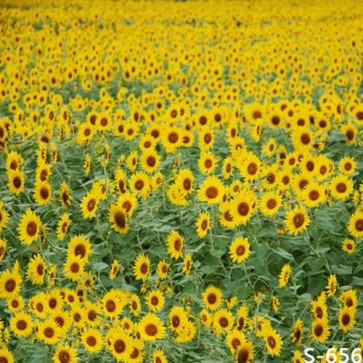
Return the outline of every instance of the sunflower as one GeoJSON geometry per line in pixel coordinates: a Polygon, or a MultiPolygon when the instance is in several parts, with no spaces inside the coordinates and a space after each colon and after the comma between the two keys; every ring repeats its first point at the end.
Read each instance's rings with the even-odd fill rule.
{"type": "Polygon", "coordinates": [[[22,312],[17,312],[10,320],[10,328],[17,336],[21,337],[25,337],[29,336],[32,332],[32,328],[33,324],[32,318],[28,313],[22,312]]]}
{"type": "Polygon", "coordinates": [[[109,219],[112,228],[116,231],[122,234],[126,234],[129,228],[128,221],[127,213],[125,209],[122,206],[120,202],[116,202],[118,203],[113,203],[110,208],[109,219]]]}
{"type": "Polygon", "coordinates": [[[157,272],[161,280],[162,279],[166,279],[168,274],[169,268],[170,267],[168,263],[164,260],[160,260],[157,266],[157,272]]]}
{"type": "Polygon", "coordinates": [[[311,333],[313,340],[320,342],[325,342],[329,336],[330,334],[330,330],[327,319],[315,319],[312,324],[311,333]]]}
{"type": "Polygon", "coordinates": [[[131,313],[135,316],[137,316],[140,314],[141,310],[141,304],[140,299],[138,295],[134,293],[130,294],[129,303],[131,313]]]}
{"type": "Polygon", "coordinates": [[[144,171],[148,173],[154,173],[160,167],[161,159],[161,158],[155,150],[151,149],[145,151],[144,152],[141,157],[141,166],[144,171]]]}
{"type": "Polygon", "coordinates": [[[278,213],[278,211],[282,203],[282,198],[280,194],[275,192],[270,191],[265,193],[264,193],[259,203],[259,207],[263,215],[270,217],[273,216],[278,213]]]}
{"type": "Polygon", "coordinates": [[[260,173],[261,169],[261,162],[258,156],[252,153],[253,152],[248,152],[245,157],[241,162],[239,161],[238,160],[236,165],[239,169],[242,176],[249,182],[251,182],[257,179],[260,173]]]}
{"type": "Polygon", "coordinates": [[[126,164],[128,168],[131,172],[134,172],[136,170],[138,163],[138,151],[134,150],[128,156],[126,160],[126,164]]]}
{"type": "Polygon", "coordinates": [[[270,355],[274,356],[278,356],[281,354],[282,342],[281,336],[273,329],[272,328],[268,328],[264,335],[264,339],[267,350],[270,355]]]}
{"type": "Polygon", "coordinates": [[[151,311],[156,312],[162,310],[164,306],[165,302],[165,298],[163,294],[160,290],[153,290],[148,293],[146,297],[146,304],[149,308],[151,311]]]}
{"type": "Polygon", "coordinates": [[[148,196],[148,195],[150,191],[150,180],[148,176],[145,173],[141,172],[135,172],[137,173],[132,174],[130,179],[130,183],[129,183],[132,193],[139,196],[144,197],[148,196]]]}
{"type": "Polygon", "coordinates": [[[120,328],[114,328],[108,332],[106,338],[108,347],[111,351],[113,356],[117,359],[117,361],[123,360],[124,361],[128,360],[133,351],[133,340],[129,336],[126,331],[120,328]]]}
{"type": "Polygon", "coordinates": [[[187,253],[184,257],[184,261],[182,271],[186,276],[189,276],[191,272],[192,266],[193,264],[192,255],[191,253],[187,253]]]}
{"type": "Polygon", "coordinates": [[[351,216],[349,220],[348,229],[352,236],[357,238],[362,237],[363,237],[363,211],[357,209],[351,216]]]}
{"type": "Polygon", "coordinates": [[[338,175],[332,179],[330,183],[330,192],[333,198],[337,200],[342,200],[348,198],[351,193],[352,193],[353,189],[353,182],[345,175],[338,175]]]}
{"type": "Polygon", "coordinates": [[[328,312],[326,302],[326,296],[325,291],[318,296],[318,298],[312,301],[312,306],[311,311],[312,311],[315,318],[318,319],[327,319],[328,312]]]}
{"type": "Polygon", "coordinates": [[[61,292],[59,289],[52,289],[45,295],[44,300],[45,305],[44,307],[47,313],[53,313],[62,309],[64,302],[61,292]]]}
{"type": "Polygon", "coordinates": [[[77,304],[75,304],[75,306],[71,308],[70,314],[72,322],[76,327],[82,327],[84,326],[86,321],[86,317],[85,312],[83,307],[77,304]]]}
{"type": "Polygon", "coordinates": [[[144,347],[144,343],[140,340],[134,339],[132,342],[132,344],[131,353],[130,353],[128,362],[131,363],[140,363],[144,362],[144,360],[145,352],[143,351],[144,347]]]}
{"type": "Polygon", "coordinates": [[[158,316],[152,313],[147,313],[141,320],[138,325],[138,328],[140,332],[141,338],[146,341],[154,341],[158,339],[162,339],[164,337],[166,330],[162,322],[158,316]]]}
{"type": "Polygon", "coordinates": [[[187,320],[184,325],[183,324],[177,332],[177,334],[175,340],[176,343],[181,344],[186,343],[192,341],[196,334],[196,327],[191,321],[187,320]]]}
{"type": "Polygon", "coordinates": [[[212,152],[207,152],[203,151],[200,155],[198,162],[198,167],[200,171],[204,174],[211,174],[215,169],[217,165],[218,160],[212,152]]]}
{"type": "Polygon", "coordinates": [[[209,286],[202,295],[203,305],[207,307],[207,308],[211,310],[215,310],[219,308],[222,303],[223,296],[221,290],[213,286],[209,286]]]}
{"type": "Polygon", "coordinates": [[[50,318],[46,320],[41,322],[38,322],[36,328],[35,328],[37,335],[38,339],[42,340],[45,343],[53,345],[57,343],[58,342],[60,337],[60,333],[58,325],[55,321],[50,318]]]}
{"type": "Polygon", "coordinates": [[[214,176],[209,176],[202,182],[199,188],[198,193],[198,197],[200,201],[205,202],[209,204],[215,204],[220,202],[223,198],[223,196],[225,192],[225,188],[223,184],[220,180],[220,179],[214,176]]]}
{"type": "Polygon", "coordinates": [[[156,349],[158,350],[153,351],[152,359],[152,363],[168,363],[168,359],[166,357],[164,353],[161,349],[156,349]]]}
{"type": "Polygon", "coordinates": [[[24,163],[24,160],[21,154],[16,151],[11,151],[7,154],[6,165],[6,169],[7,171],[20,169],[24,163]]]}
{"type": "Polygon", "coordinates": [[[294,351],[293,359],[293,363],[303,363],[304,361],[304,360],[303,356],[301,352],[297,350],[294,351]]]}
{"type": "Polygon", "coordinates": [[[234,321],[233,315],[229,310],[225,309],[220,309],[214,314],[213,318],[213,322],[212,324],[213,330],[216,335],[225,334],[232,328],[234,321]]]}
{"type": "Polygon", "coordinates": [[[286,228],[289,234],[297,235],[302,232],[306,230],[308,225],[310,224],[310,219],[304,207],[296,207],[286,213],[285,222],[286,228]]]}
{"type": "Polygon", "coordinates": [[[82,334],[81,339],[84,346],[87,352],[94,353],[96,353],[102,350],[104,344],[103,342],[103,338],[102,334],[96,329],[92,328],[85,330],[82,334]]]}
{"type": "Polygon", "coordinates": [[[0,276],[0,298],[6,299],[10,299],[15,297],[19,295],[21,287],[22,282],[22,278],[19,271],[20,267],[18,261],[16,261],[12,270],[12,272],[8,269],[2,272],[0,276]]]}
{"type": "Polygon", "coordinates": [[[7,174],[8,174],[8,188],[10,192],[16,195],[18,195],[22,193],[25,189],[25,177],[23,172],[17,169],[15,170],[9,170],[7,174]]]}
{"type": "Polygon", "coordinates": [[[146,255],[138,255],[136,259],[135,258],[134,266],[133,271],[134,269],[134,275],[137,280],[143,279],[141,280],[145,281],[149,278],[150,274],[150,260],[148,256],[146,255]]]}
{"type": "Polygon", "coordinates": [[[67,345],[63,343],[62,343],[57,346],[57,348],[52,359],[54,363],[77,363],[78,361],[78,354],[76,349],[67,345]]]}
{"type": "Polygon", "coordinates": [[[137,206],[137,201],[136,197],[132,194],[130,192],[126,191],[127,192],[123,193],[119,196],[118,203],[127,213],[128,217],[132,216],[132,215],[134,211],[137,206]]]}
{"type": "Polygon", "coordinates": [[[41,254],[38,254],[32,258],[29,262],[28,264],[27,275],[27,279],[31,281],[33,285],[41,285],[44,283],[44,279],[45,271],[47,267],[46,263],[41,254]]]}
{"type": "Polygon", "coordinates": [[[80,206],[82,211],[82,214],[83,218],[88,219],[94,217],[97,211],[97,209],[99,201],[98,194],[94,192],[90,191],[92,192],[87,193],[82,199],[80,206]]]}
{"type": "Polygon", "coordinates": [[[193,183],[194,185],[194,176],[193,172],[189,169],[180,169],[175,179],[175,187],[183,192],[181,193],[187,195],[194,191],[193,183]]]}
{"type": "Polygon", "coordinates": [[[235,197],[231,203],[231,215],[235,224],[239,225],[243,224],[244,225],[249,221],[257,206],[257,199],[254,193],[248,190],[241,190],[235,197]]]}
{"type": "Polygon", "coordinates": [[[202,238],[206,236],[208,231],[209,230],[211,226],[210,221],[211,221],[211,217],[209,213],[205,212],[201,212],[198,217],[197,222],[196,220],[195,225],[197,228],[197,233],[200,238],[202,238]]]}
{"type": "Polygon", "coordinates": [[[316,207],[325,202],[327,195],[327,189],[325,186],[315,182],[316,181],[311,181],[304,189],[301,193],[301,198],[303,201],[305,206],[310,207],[316,207]]]}
{"type": "Polygon", "coordinates": [[[201,150],[208,150],[213,146],[215,137],[213,129],[208,127],[206,127],[200,130],[199,135],[198,143],[201,150]]]}
{"type": "Polygon", "coordinates": [[[187,313],[183,307],[177,306],[173,306],[170,311],[168,315],[170,325],[170,329],[174,331],[178,331],[181,327],[185,325],[186,321],[188,320],[188,316],[187,313]]]}
{"type": "Polygon", "coordinates": [[[254,348],[252,342],[248,340],[244,339],[238,347],[238,350],[237,350],[235,362],[238,363],[249,363],[253,361],[254,357],[254,348]]]}
{"type": "Polygon", "coordinates": [[[293,330],[290,336],[293,342],[297,346],[298,346],[302,343],[304,328],[303,323],[301,319],[298,319],[295,323],[293,327],[293,330]]]}
{"type": "Polygon", "coordinates": [[[5,240],[1,239],[0,240],[0,261],[2,260],[5,255],[7,248],[7,244],[5,240]]]}
{"type": "Polygon", "coordinates": [[[0,233],[1,233],[3,229],[4,229],[8,222],[9,218],[9,213],[4,209],[4,205],[2,201],[0,201],[0,233]]]}
{"type": "Polygon", "coordinates": [[[202,309],[200,312],[200,319],[203,325],[207,327],[207,328],[211,328],[212,326],[213,321],[213,317],[211,313],[207,310],[206,309],[202,309]]]}
{"type": "Polygon", "coordinates": [[[36,170],[36,175],[35,180],[36,184],[40,183],[40,182],[44,183],[49,181],[51,175],[51,171],[50,164],[49,164],[44,161],[40,159],[36,170]]]}
{"type": "Polygon", "coordinates": [[[221,203],[219,206],[220,213],[218,217],[219,222],[222,227],[226,228],[230,228],[232,229],[236,227],[237,225],[232,214],[232,203],[228,202],[224,203],[221,203]]]}
{"type": "Polygon", "coordinates": [[[181,131],[180,129],[174,126],[172,127],[167,127],[162,133],[162,144],[164,147],[167,153],[172,153],[182,144],[181,131]]]}
{"type": "Polygon", "coordinates": [[[353,329],[355,324],[355,315],[356,311],[355,307],[350,307],[344,306],[340,309],[339,316],[339,327],[342,331],[347,332],[353,329]]]}
{"type": "Polygon", "coordinates": [[[68,231],[70,223],[70,214],[66,213],[62,213],[61,217],[57,224],[57,236],[59,240],[63,241],[68,231]]]}
{"type": "Polygon", "coordinates": [[[345,156],[340,160],[338,168],[339,168],[340,172],[346,175],[351,175],[355,172],[357,164],[354,158],[350,156],[345,156]]]}
{"type": "Polygon", "coordinates": [[[307,128],[303,128],[295,128],[291,134],[292,140],[295,150],[307,150],[307,151],[313,148],[314,140],[314,136],[312,132],[307,128]]]}
{"type": "Polygon", "coordinates": [[[335,293],[337,288],[338,282],[337,284],[337,279],[335,275],[330,275],[328,279],[328,282],[326,288],[327,289],[327,293],[328,297],[334,296],[335,293]]]}
{"type": "Polygon", "coordinates": [[[59,189],[59,194],[61,205],[66,208],[72,204],[72,197],[70,188],[67,183],[63,182],[62,182],[59,189]]]}
{"type": "Polygon", "coordinates": [[[232,354],[236,352],[238,350],[239,346],[241,346],[245,339],[245,336],[240,330],[236,329],[232,329],[227,335],[226,339],[226,343],[230,350],[232,354]]]}
{"type": "Polygon", "coordinates": [[[0,362],[9,363],[13,363],[15,362],[13,354],[4,346],[0,346],[0,362]]]}
{"type": "Polygon", "coordinates": [[[357,308],[358,304],[357,291],[355,290],[350,289],[345,291],[339,296],[339,300],[343,303],[343,305],[349,308],[350,307],[357,308]]]}
{"type": "Polygon", "coordinates": [[[238,237],[234,239],[230,245],[229,249],[229,253],[231,258],[233,262],[240,263],[244,262],[249,256],[250,254],[250,244],[247,238],[243,237],[238,237]]]}
{"type": "Polygon", "coordinates": [[[72,256],[68,257],[63,267],[64,269],[64,276],[74,282],[79,281],[84,274],[84,269],[85,261],[81,256],[77,255],[78,256],[72,256]]]}
{"type": "Polygon", "coordinates": [[[227,156],[229,157],[224,158],[222,168],[223,179],[228,179],[232,176],[233,172],[234,165],[233,160],[231,156],[227,156]]]}
{"type": "Polygon", "coordinates": [[[116,278],[118,273],[120,270],[120,263],[116,259],[112,262],[109,274],[109,278],[111,281],[115,279],[116,278]]]}
{"type": "Polygon", "coordinates": [[[290,278],[291,274],[291,268],[290,264],[285,264],[282,268],[279,277],[279,287],[284,288],[282,287],[286,287],[290,278]]]}
{"type": "Polygon", "coordinates": [[[100,326],[102,309],[101,302],[97,301],[95,302],[91,302],[88,300],[85,304],[84,308],[85,312],[85,317],[87,324],[93,327],[95,327],[100,326]]]}
{"type": "Polygon", "coordinates": [[[167,252],[172,258],[177,259],[183,256],[184,244],[184,240],[183,238],[177,231],[173,230],[168,235],[166,240],[168,248],[167,252]]]}
{"type": "Polygon", "coordinates": [[[14,313],[17,313],[23,310],[25,304],[23,299],[22,296],[17,296],[7,300],[7,305],[9,310],[14,313]]]}
{"type": "Polygon", "coordinates": [[[88,238],[87,238],[83,235],[78,235],[73,237],[72,237],[68,244],[67,249],[67,257],[70,258],[79,256],[84,262],[87,262],[90,254],[92,253],[92,246],[88,238]]]}
{"type": "Polygon", "coordinates": [[[44,318],[47,312],[46,309],[45,303],[47,295],[43,292],[40,292],[31,297],[28,304],[30,309],[37,317],[44,318]]]}

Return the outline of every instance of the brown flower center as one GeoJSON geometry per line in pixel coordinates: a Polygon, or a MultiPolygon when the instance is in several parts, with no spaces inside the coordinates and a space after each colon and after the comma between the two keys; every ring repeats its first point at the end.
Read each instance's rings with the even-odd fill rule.
{"type": "Polygon", "coordinates": [[[304,215],[301,213],[297,213],[293,218],[293,223],[295,227],[295,228],[299,228],[303,226],[305,219],[304,215]]]}
{"type": "Polygon", "coordinates": [[[150,336],[154,336],[157,335],[158,331],[157,326],[151,323],[145,326],[145,333],[150,336]]]}
{"type": "Polygon", "coordinates": [[[36,235],[37,231],[37,223],[33,221],[30,221],[27,226],[27,233],[30,237],[34,237],[36,235]]]}

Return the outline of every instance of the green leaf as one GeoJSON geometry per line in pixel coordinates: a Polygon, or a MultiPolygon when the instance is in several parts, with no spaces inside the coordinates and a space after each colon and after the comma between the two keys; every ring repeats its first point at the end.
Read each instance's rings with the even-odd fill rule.
{"type": "Polygon", "coordinates": [[[276,248],[272,250],[282,257],[286,259],[288,259],[288,260],[293,262],[295,260],[292,254],[283,249],[279,247],[276,248]]]}

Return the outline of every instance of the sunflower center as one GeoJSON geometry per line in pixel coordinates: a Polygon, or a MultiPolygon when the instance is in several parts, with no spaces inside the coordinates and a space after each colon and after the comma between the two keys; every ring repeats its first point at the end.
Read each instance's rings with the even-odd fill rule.
{"type": "Polygon", "coordinates": [[[126,222],[125,215],[121,211],[117,211],[114,216],[115,223],[116,223],[118,227],[123,228],[125,228],[126,222]]]}
{"type": "Polygon", "coordinates": [[[241,343],[240,339],[236,338],[234,338],[233,340],[232,338],[231,345],[234,349],[237,349],[239,345],[240,347],[241,343]]]}
{"type": "Polygon", "coordinates": [[[238,213],[242,216],[247,216],[249,212],[249,205],[245,202],[243,202],[238,205],[238,213]]]}
{"type": "Polygon", "coordinates": [[[229,323],[227,318],[223,317],[219,319],[219,322],[220,326],[224,328],[228,326],[229,323]]]}
{"type": "Polygon", "coordinates": [[[140,191],[141,190],[142,190],[144,186],[144,182],[142,180],[138,180],[137,182],[136,180],[135,186],[136,190],[140,191]]]}
{"type": "Polygon", "coordinates": [[[266,177],[268,178],[266,178],[269,184],[273,184],[275,182],[276,178],[275,174],[271,173],[266,177]]]}
{"type": "Polygon", "coordinates": [[[147,263],[142,263],[141,268],[140,266],[140,270],[142,274],[146,274],[148,271],[148,267],[147,263]]]}
{"type": "Polygon", "coordinates": [[[316,307],[315,311],[316,315],[318,318],[322,318],[323,316],[323,311],[321,307],[316,307]]]}
{"type": "Polygon", "coordinates": [[[156,325],[150,323],[146,325],[145,330],[146,334],[150,336],[155,336],[157,334],[158,330],[156,325]]]}
{"type": "Polygon", "coordinates": [[[79,322],[81,319],[81,315],[79,313],[75,313],[73,317],[73,318],[75,322],[79,322]]]}
{"type": "Polygon", "coordinates": [[[320,337],[323,333],[323,327],[321,325],[317,325],[314,329],[314,332],[315,336],[320,337]]]}
{"type": "Polygon", "coordinates": [[[255,175],[257,172],[258,168],[256,163],[252,162],[248,165],[248,166],[247,170],[250,175],[255,175]]]}
{"type": "Polygon", "coordinates": [[[180,325],[180,318],[177,316],[173,316],[172,319],[172,325],[175,329],[176,328],[180,325]]]}
{"type": "Polygon", "coordinates": [[[313,201],[315,201],[319,199],[320,194],[317,190],[313,190],[311,191],[310,191],[309,195],[309,199],[313,201]]]}
{"type": "Polygon", "coordinates": [[[41,277],[44,273],[44,265],[42,264],[38,264],[37,267],[37,272],[41,277]]]}
{"type": "Polygon", "coordinates": [[[97,317],[97,313],[93,310],[92,310],[88,312],[88,319],[91,321],[95,321],[97,317]]]}
{"type": "Polygon", "coordinates": [[[56,322],[59,327],[63,327],[65,323],[64,319],[60,316],[57,316],[55,319],[56,322]]]}
{"type": "Polygon", "coordinates": [[[236,250],[236,254],[239,256],[243,256],[244,255],[246,250],[245,246],[241,245],[239,245],[236,250]]]}
{"type": "Polygon", "coordinates": [[[305,219],[304,215],[302,213],[298,213],[294,216],[293,221],[295,228],[299,228],[303,226],[305,219]]]}
{"type": "Polygon", "coordinates": [[[344,168],[346,171],[350,171],[352,168],[352,164],[349,162],[348,162],[344,164],[344,168]]]}
{"type": "Polygon", "coordinates": [[[89,346],[94,347],[96,345],[97,341],[95,337],[93,336],[88,336],[86,340],[86,341],[89,346]]]}
{"type": "Polygon", "coordinates": [[[19,301],[15,299],[11,301],[11,306],[16,309],[19,307],[19,301]]]}
{"type": "Polygon", "coordinates": [[[206,195],[209,199],[213,199],[217,197],[218,195],[218,189],[216,187],[212,186],[210,188],[209,186],[207,190],[206,191],[206,195]]]}
{"type": "Polygon", "coordinates": [[[156,164],[156,158],[154,156],[150,156],[148,157],[146,162],[149,167],[154,167],[156,164]]]}
{"type": "Polygon", "coordinates": [[[173,144],[177,142],[179,138],[178,134],[175,132],[171,132],[168,136],[168,138],[169,142],[173,144]]]}
{"type": "Polygon", "coordinates": [[[106,305],[105,303],[106,309],[107,311],[111,313],[115,311],[116,309],[116,305],[114,301],[112,300],[107,300],[106,305]]]}
{"type": "Polygon", "coordinates": [[[271,198],[271,199],[268,200],[266,206],[267,204],[267,208],[272,210],[273,209],[277,206],[277,202],[276,200],[271,198]]]}
{"type": "Polygon", "coordinates": [[[48,304],[50,308],[54,309],[57,305],[57,300],[54,298],[52,298],[50,299],[48,304]]]}
{"type": "Polygon", "coordinates": [[[205,167],[208,169],[212,167],[213,163],[211,159],[206,159],[204,165],[205,163],[205,167]]]}
{"type": "Polygon", "coordinates": [[[320,173],[321,175],[325,175],[326,174],[328,169],[326,169],[328,168],[324,165],[320,167],[320,173]]]}
{"type": "Polygon", "coordinates": [[[62,194],[62,199],[65,205],[66,204],[67,204],[69,200],[69,196],[67,192],[65,190],[62,194]]]}
{"type": "Polygon", "coordinates": [[[84,245],[80,243],[76,246],[74,251],[76,256],[81,256],[79,257],[84,258],[86,253],[86,249],[84,245]]]}
{"type": "Polygon", "coordinates": [[[239,350],[237,358],[237,362],[240,363],[247,363],[249,360],[249,350],[244,348],[240,350],[239,350]]]}
{"type": "Polygon", "coordinates": [[[347,307],[352,307],[353,305],[353,300],[349,297],[347,298],[345,303],[347,307]]]}
{"type": "Polygon", "coordinates": [[[206,133],[204,136],[204,141],[207,145],[208,144],[212,141],[212,137],[210,133],[206,133]]]}
{"type": "Polygon", "coordinates": [[[89,212],[90,210],[90,212],[94,210],[96,205],[96,200],[93,198],[89,200],[87,204],[87,208],[89,212]]]}
{"type": "Polygon", "coordinates": [[[299,186],[300,190],[304,190],[307,185],[308,185],[308,181],[305,179],[304,179],[299,182],[299,186]]]}
{"type": "Polygon", "coordinates": [[[60,362],[61,363],[68,363],[71,359],[70,355],[67,351],[63,350],[61,350],[58,354],[58,358],[60,362]]]}
{"type": "Polygon", "coordinates": [[[130,354],[130,358],[136,359],[139,355],[139,351],[135,346],[133,350],[134,351],[130,354]]]}
{"type": "Polygon", "coordinates": [[[274,349],[276,346],[276,341],[274,337],[270,336],[268,336],[267,341],[268,344],[271,349],[274,349]]]}
{"type": "Polygon", "coordinates": [[[13,182],[13,186],[14,184],[15,188],[19,189],[21,187],[22,183],[21,178],[17,176],[15,178],[14,176],[13,182]]]}
{"type": "Polygon", "coordinates": [[[40,174],[40,178],[42,182],[43,181],[47,180],[48,175],[48,171],[45,169],[43,169],[40,174]]]}
{"type": "Polygon", "coordinates": [[[344,314],[342,318],[342,323],[345,327],[346,326],[350,323],[351,319],[349,314],[344,314]]]}
{"type": "Polygon", "coordinates": [[[355,223],[355,227],[358,232],[362,232],[363,230],[363,219],[358,219],[355,223]]]}
{"type": "Polygon", "coordinates": [[[44,335],[48,338],[52,338],[55,334],[55,333],[54,329],[50,327],[46,327],[44,330],[44,335]]]}
{"type": "Polygon", "coordinates": [[[36,222],[32,221],[28,223],[27,228],[27,234],[31,237],[35,236],[37,232],[37,226],[36,222]]]}
{"type": "Polygon", "coordinates": [[[208,226],[208,224],[207,220],[203,220],[201,224],[201,227],[204,232],[207,228],[208,226]]]}
{"type": "Polygon", "coordinates": [[[310,143],[311,139],[309,134],[303,133],[305,134],[302,134],[300,139],[301,139],[302,144],[307,145],[310,143]]]}
{"type": "Polygon", "coordinates": [[[314,162],[312,161],[308,161],[306,165],[307,170],[311,172],[312,171],[314,170],[315,166],[314,162]]]}
{"type": "Polygon", "coordinates": [[[224,214],[224,217],[226,221],[231,222],[233,221],[233,217],[228,209],[224,214]]]}
{"type": "Polygon", "coordinates": [[[345,193],[347,189],[347,185],[345,183],[341,182],[337,184],[336,189],[339,193],[345,193]]]}
{"type": "Polygon", "coordinates": [[[78,273],[80,270],[80,266],[78,262],[75,262],[71,264],[70,269],[73,273],[78,273]]]}
{"type": "Polygon", "coordinates": [[[36,304],[36,309],[39,313],[43,312],[44,308],[43,304],[39,302],[39,303],[36,304]]]}
{"type": "Polygon", "coordinates": [[[47,200],[49,196],[49,192],[48,188],[44,187],[42,189],[41,187],[40,194],[41,198],[45,200],[47,200]]]}
{"type": "Polygon", "coordinates": [[[27,323],[25,320],[21,320],[17,321],[16,325],[18,330],[22,330],[21,331],[26,329],[28,324],[27,323]]]}
{"type": "Polygon", "coordinates": [[[181,250],[182,244],[181,240],[178,238],[177,238],[174,243],[174,246],[175,250],[179,252],[181,250]]]}
{"type": "Polygon", "coordinates": [[[199,119],[199,123],[202,125],[205,125],[207,122],[207,118],[205,116],[201,116],[199,119]]]}
{"type": "Polygon", "coordinates": [[[213,304],[215,304],[217,300],[217,296],[213,293],[209,293],[211,294],[208,294],[207,299],[208,303],[212,305],[213,304]]]}
{"type": "Polygon", "coordinates": [[[301,335],[301,331],[299,329],[295,331],[294,334],[295,340],[298,341],[300,339],[301,335]]]}
{"type": "Polygon", "coordinates": [[[358,111],[356,114],[357,119],[359,120],[363,120],[363,111],[358,111]]]}
{"type": "Polygon", "coordinates": [[[108,122],[108,119],[104,117],[105,118],[102,118],[100,122],[102,126],[107,126],[108,122]]]}
{"type": "Polygon", "coordinates": [[[237,328],[239,331],[243,329],[245,321],[244,317],[240,317],[238,320],[238,324],[237,328]]]}
{"type": "Polygon", "coordinates": [[[16,281],[14,279],[10,279],[6,281],[5,286],[5,290],[9,293],[13,292],[15,290],[16,286],[16,281]]]}

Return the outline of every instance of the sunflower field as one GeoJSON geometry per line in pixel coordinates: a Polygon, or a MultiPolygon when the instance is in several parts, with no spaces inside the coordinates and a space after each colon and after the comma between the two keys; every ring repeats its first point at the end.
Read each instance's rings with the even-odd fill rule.
{"type": "Polygon", "coordinates": [[[154,363],[341,362],[363,362],[363,243],[363,3],[356,0],[133,1],[3,1],[0,9],[0,363],[150,362],[154,363]]]}

